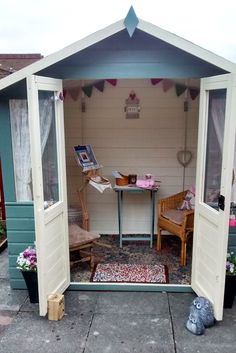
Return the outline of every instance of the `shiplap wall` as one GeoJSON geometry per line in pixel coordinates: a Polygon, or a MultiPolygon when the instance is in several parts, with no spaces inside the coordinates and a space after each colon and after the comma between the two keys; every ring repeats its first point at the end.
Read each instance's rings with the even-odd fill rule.
{"type": "MultiPolygon", "coordinates": [[[[82,113],[80,98],[74,102],[68,95],[65,101],[65,122],[67,165],[68,191],[68,202],[70,206],[78,206],[78,197],[75,190],[82,184],[81,170],[76,164],[73,153],[73,146],[80,144],[91,144],[98,160],[103,167],[102,175],[109,178],[113,184],[112,170],[117,170],[125,174],[137,174],[141,178],[147,173],[153,174],[157,180],[161,180],[161,187],[157,195],[158,199],[183,190],[183,186],[187,188],[195,183],[196,151],[197,143],[198,109],[199,102],[197,98],[193,101],[189,98],[189,109],[187,113],[183,111],[184,94],[179,97],[176,96],[175,87],[164,93],[161,83],[155,86],[152,85],[150,80],[118,80],[115,87],[106,82],[103,93],[94,88],[90,98],[85,96],[86,112],[82,113]],[[139,119],[126,119],[124,111],[125,101],[128,97],[132,89],[140,100],[141,111],[139,119]],[[185,170],[185,177],[184,179],[184,169],[177,160],[176,153],[184,148],[185,122],[185,113],[187,115],[187,149],[193,153],[193,159],[185,170]]],[[[117,195],[112,191],[107,190],[102,194],[88,185],[87,192],[87,202],[90,218],[90,229],[102,233],[111,234],[118,233],[117,210],[117,195]]],[[[141,194],[124,195],[124,233],[149,233],[149,193],[141,194]]]]}

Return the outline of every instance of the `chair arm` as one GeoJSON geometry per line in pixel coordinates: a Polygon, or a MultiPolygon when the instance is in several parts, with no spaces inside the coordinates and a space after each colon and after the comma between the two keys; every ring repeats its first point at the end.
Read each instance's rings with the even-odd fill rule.
{"type": "Polygon", "coordinates": [[[187,192],[188,191],[184,191],[177,194],[164,198],[159,200],[158,205],[158,215],[170,209],[177,209],[177,208],[183,201],[187,192]]]}
{"type": "Polygon", "coordinates": [[[184,213],[183,227],[186,228],[193,229],[194,219],[194,210],[189,210],[187,211],[183,211],[184,213]]]}

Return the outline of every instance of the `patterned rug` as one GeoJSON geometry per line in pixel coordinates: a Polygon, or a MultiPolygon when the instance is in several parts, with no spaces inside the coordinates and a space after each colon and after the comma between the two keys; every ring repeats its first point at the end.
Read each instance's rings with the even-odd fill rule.
{"type": "Polygon", "coordinates": [[[166,266],[161,264],[151,265],[129,264],[111,263],[106,264],[98,264],[95,268],[95,270],[91,278],[91,282],[102,282],[119,283],[123,282],[128,283],[168,283],[168,270],[166,266]]]}
{"type": "MultiPolygon", "coordinates": [[[[169,283],[172,284],[191,284],[191,267],[192,241],[188,242],[187,249],[187,266],[180,266],[180,240],[176,237],[171,237],[163,235],[162,244],[162,250],[158,252],[156,250],[156,239],[155,239],[153,248],[150,249],[149,242],[140,241],[136,242],[125,242],[122,248],[120,248],[119,239],[119,235],[115,235],[103,234],[97,243],[101,242],[110,246],[110,248],[99,246],[94,246],[95,260],[96,264],[102,263],[104,264],[113,263],[149,265],[164,264],[168,267],[169,283]]],[[[71,269],[71,280],[74,282],[83,282],[87,283],[90,282],[91,276],[91,270],[89,264],[84,262],[73,265],[71,269]]],[[[77,256],[76,253],[73,255],[77,256]]]]}

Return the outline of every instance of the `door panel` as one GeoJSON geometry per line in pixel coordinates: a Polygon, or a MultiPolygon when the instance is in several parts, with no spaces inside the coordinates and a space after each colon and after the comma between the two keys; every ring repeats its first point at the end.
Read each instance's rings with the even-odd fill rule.
{"type": "Polygon", "coordinates": [[[235,85],[235,76],[229,74],[201,80],[198,148],[197,163],[196,190],[196,200],[193,249],[192,274],[192,287],[197,294],[207,297],[214,305],[215,318],[221,321],[223,314],[223,304],[225,273],[225,265],[227,249],[228,231],[228,224],[230,205],[232,175],[234,151],[235,135],[236,94],[235,85]],[[219,196],[222,195],[221,200],[225,199],[224,207],[219,207],[219,196]]]}
{"type": "Polygon", "coordinates": [[[47,311],[47,298],[49,294],[56,293],[63,293],[68,286],[70,281],[69,258],[68,229],[66,178],[65,155],[64,130],[63,101],[59,99],[62,88],[62,82],[58,80],[36,76],[30,76],[27,80],[27,84],[29,115],[30,141],[31,147],[32,171],[35,223],[36,243],[38,265],[39,301],[40,315],[46,315],[47,311]]]}

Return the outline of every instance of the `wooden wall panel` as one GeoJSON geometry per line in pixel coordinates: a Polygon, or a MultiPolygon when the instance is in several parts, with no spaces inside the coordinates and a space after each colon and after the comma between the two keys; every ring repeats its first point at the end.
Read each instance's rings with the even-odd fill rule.
{"type": "MultiPolygon", "coordinates": [[[[65,102],[66,149],[67,161],[68,193],[68,201],[70,206],[78,206],[78,198],[76,190],[82,182],[81,171],[75,161],[73,154],[73,146],[77,144],[91,144],[98,160],[103,167],[102,174],[113,182],[112,175],[112,170],[118,170],[125,174],[134,173],[142,177],[147,173],[153,174],[157,179],[162,181],[158,194],[159,198],[181,191],[195,183],[195,177],[198,119],[198,98],[193,101],[189,97],[189,110],[186,114],[183,109],[185,95],[176,96],[175,87],[171,88],[168,92],[164,92],[161,83],[155,86],[152,85],[150,80],[118,80],[116,88],[105,82],[104,92],[100,92],[94,87],[91,98],[85,97],[86,112],[81,113],[81,93],[78,101],[73,101],[69,96],[65,102]],[[124,110],[125,102],[132,89],[140,100],[141,111],[139,119],[126,119],[124,110]],[[176,156],[178,151],[184,149],[185,123],[185,117],[187,121],[187,147],[193,154],[192,160],[185,170],[178,162],[176,156]]],[[[87,201],[90,217],[91,229],[102,233],[118,233],[117,214],[117,200],[116,195],[113,191],[107,190],[102,194],[88,185],[87,192],[87,201]]],[[[126,219],[124,225],[124,231],[129,233],[149,231],[149,206],[148,199],[144,198],[138,199],[133,195],[125,199],[126,207],[126,219]]]]}

